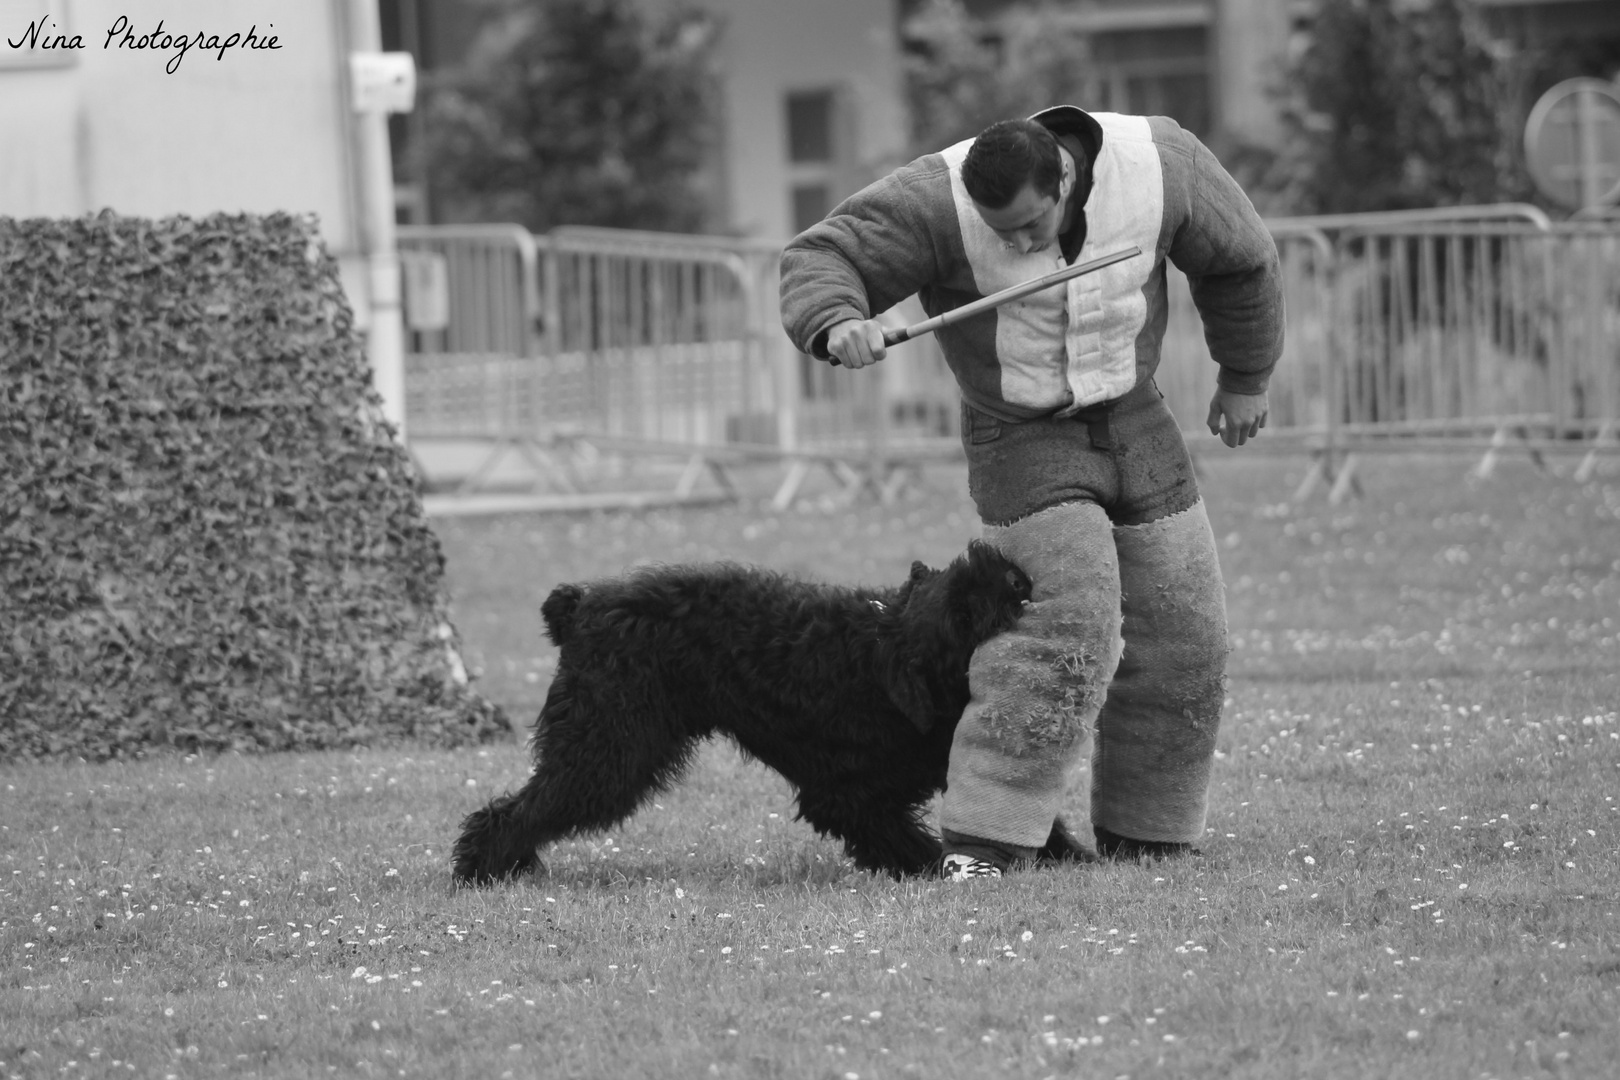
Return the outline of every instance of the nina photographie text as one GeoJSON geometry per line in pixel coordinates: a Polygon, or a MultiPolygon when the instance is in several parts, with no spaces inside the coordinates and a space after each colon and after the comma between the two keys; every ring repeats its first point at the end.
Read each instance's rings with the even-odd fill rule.
{"type": "MultiPolygon", "coordinates": [[[[282,46],[278,36],[267,32],[274,29],[273,23],[267,25],[267,31],[260,33],[255,23],[246,31],[221,34],[199,30],[194,32],[174,32],[166,29],[161,18],[150,31],[144,33],[121,14],[107,30],[101,48],[105,50],[153,51],[171,54],[163,70],[170,75],[176,73],[189,50],[215,54],[216,61],[223,60],[226,53],[232,50],[280,50],[282,46]]],[[[81,50],[86,48],[83,35],[64,33],[47,15],[29,24],[18,39],[6,38],[7,45],[13,49],[35,51],[58,50],[81,50]]]]}

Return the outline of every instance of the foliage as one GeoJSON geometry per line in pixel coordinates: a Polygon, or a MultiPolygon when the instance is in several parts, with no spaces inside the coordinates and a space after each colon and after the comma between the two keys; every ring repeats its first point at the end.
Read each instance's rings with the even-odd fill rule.
{"type": "Polygon", "coordinates": [[[966,10],[963,0],[929,0],[928,5],[907,23],[910,50],[906,58],[907,95],[912,121],[913,152],[926,153],[970,137],[997,120],[1029,114],[1056,103],[1096,101],[1098,92],[1087,77],[1087,39],[1062,27],[1056,4],[1038,3],[1010,13],[998,22],[995,36],[966,10]]]}
{"type": "Polygon", "coordinates": [[[334,262],[319,244],[313,221],[281,215],[139,220],[103,215],[69,220],[0,220],[0,760],[36,756],[124,757],[152,746],[264,749],[352,746],[407,736],[449,746],[510,729],[503,715],[458,679],[438,541],[426,525],[409,457],[378,418],[376,401],[334,262]]]}
{"type": "Polygon", "coordinates": [[[704,170],[714,139],[714,94],[711,66],[717,23],[696,9],[678,8],[656,22],[629,0],[513,0],[475,46],[465,63],[431,83],[425,96],[431,187],[449,220],[513,220],[537,232],[567,224],[698,232],[711,199],[704,170]]]}
{"type": "Polygon", "coordinates": [[[1318,6],[1308,44],[1288,69],[1280,102],[1287,137],[1275,168],[1262,186],[1285,189],[1284,202],[1298,213],[1339,213],[1512,201],[1528,194],[1518,147],[1523,114],[1506,68],[1488,39],[1477,12],[1467,0],[1439,0],[1423,6],[1389,0],[1331,0],[1318,6]]]}
{"type": "MultiPolygon", "coordinates": [[[[1612,73],[1618,63],[1615,39],[1563,39],[1515,48],[1489,35],[1477,4],[1464,0],[1415,4],[1394,0],[1324,0],[1274,90],[1286,137],[1278,147],[1216,141],[1223,161],[1267,214],[1334,213],[1526,200],[1534,197],[1521,150],[1524,121],[1535,96],[1559,76],[1612,73]]],[[[1067,27],[1060,4],[1037,3],[1006,6],[992,24],[971,16],[963,0],[930,0],[908,21],[907,92],[913,123],[913,152],[926,152],[970,136],[993,120],[1031,112],[1054,102],[1107,103],[1111,97],[1093,70],[1087,38],[1067,27]]]]}

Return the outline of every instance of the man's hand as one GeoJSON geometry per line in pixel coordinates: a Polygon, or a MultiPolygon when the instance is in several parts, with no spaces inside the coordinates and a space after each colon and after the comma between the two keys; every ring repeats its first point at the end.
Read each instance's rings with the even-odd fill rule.
{"type": "Polygon", "coordinates": [[[826,346],[830,355],[838,359],[843,366],[853,369],[863,368],[884,359],[887,354],[883,339],[883,325],[875,320],[850,319],[834,325],[829,331],[826,346]]]}
{"type": "Polygon", "coordinates": [[[1211,403],[1206,424],[1212,434],[1219,436],[1228,447],[1242,446],[1249,438],[1257,436],[1259,430],[1265,426],[1268,413],[1268,399],[1266,393],[1252,394],[1241,394],[1217,388],[1211,403]]]}

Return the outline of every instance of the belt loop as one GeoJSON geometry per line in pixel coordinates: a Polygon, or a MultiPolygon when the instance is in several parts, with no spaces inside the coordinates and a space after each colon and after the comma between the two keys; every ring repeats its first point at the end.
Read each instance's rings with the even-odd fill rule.
{"type": "Polygon", "coordinates": [[[1119,399],[1109,401],[1081,409],[1073,415],[1073,419],[1086,425],[1091,445],[1093,449],[1110,450],[1114,448],[1111,426],[1111,417],[1113,410],[1119,399]]]}
{"type": "Polygon", "coordinates": [[[1094,449],[1107,450],[1113,449],[1113,444],[1110,423],[1112,409],[1102,409],[1095,418],[1087,419],[1087,423],[1091,444],[1094,449]]]}

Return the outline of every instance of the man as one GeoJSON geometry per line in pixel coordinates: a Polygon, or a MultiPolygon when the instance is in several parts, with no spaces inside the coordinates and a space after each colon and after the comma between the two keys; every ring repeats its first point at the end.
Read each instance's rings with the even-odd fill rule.
{"type": "Polygon", "coordinates": [[[790,243],[782,259],[782,315],[789,337],[804,351],[858,370],[885,358],[881,326],[873,317],[915,292],[931,316],[1068,264],[1138,245],[1143,254],[938,331],[937,340],[959,384],[970,490],[989,539],[1032,575],[1035,599],[1017,628],[981,646],[970,664],[972,699],[956,732],[941,816],[944,877],[991,877],[1028,862],[1046,841],[1068,788],[1090,771],[1092,824],[1099,852],[1117,857],[1182,852],[1202,835],[1215,738],[1224,697],[1226,644],[1224,593],[1212,534],[1184,442],[1153,381],[1167,318],[1165,260],[1185,271],[1219,372],[1206,423],[1228,446],[1240,446],[1265,426],[1267,379],[1282,350],[1283,309],[1275,244],[1240,187],[1197,139],[1167,118],[1096,114],[1063,105],[991,126],[975,138],[910,163],[851,197],[790,243]]]}

